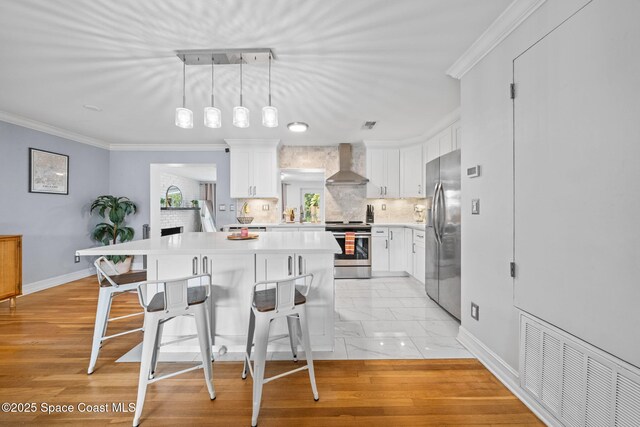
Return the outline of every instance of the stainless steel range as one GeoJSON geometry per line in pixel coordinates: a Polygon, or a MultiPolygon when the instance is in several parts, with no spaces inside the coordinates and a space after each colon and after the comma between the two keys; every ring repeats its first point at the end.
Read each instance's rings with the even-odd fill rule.
{"type": "Polygon", "coordinates": [[[326,231],[332,232],[342,250],[342,254],[335,254],[334,269],[335,278],[371,278],[371,225],[358,221],[343,222],[337,221],[326,221],[326,231]],[[345,247],[345,237],[347,232],[351,232],[355,233],[354,249],[353,254],[346,254],[345,247]]]}

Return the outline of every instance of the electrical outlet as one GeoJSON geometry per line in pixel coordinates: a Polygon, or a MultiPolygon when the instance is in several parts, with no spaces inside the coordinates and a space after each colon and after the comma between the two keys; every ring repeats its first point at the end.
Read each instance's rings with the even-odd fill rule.
{"type": "Polygon", "coordinates": [[[75,255],[74,258],[74,263],[79,263],[80,261],[80,257],[79,255],[75,255]]]}
{"type": "Polygon", "coordinates": [[[381,210],[384,211],[386,211],[386,204],[382,204],[381,206],[381,210]]]}
{"type": "Polygon", "coordinates": [[[475,304],[476,303],[471,302],[471,317],[477,321],[479,321],[479,305],[475,304]]]}
{"type": "Polygon", "coordinates": [[[220,204],[219,207],[219,211],[226,211],[226,205],[224,204],[220,204]]]}
{"type": "Polygon", "coordinates": [[[230,204],[229,206],[229,210],[232,212],[236,211],[235,210],[235,206],[234,204],[230,204]]]}
{"type": "Polygon", "coordinates": [[[269,204],[266,204],[262,205],[262,210],[265,211],[269,211],[269,204]]]}

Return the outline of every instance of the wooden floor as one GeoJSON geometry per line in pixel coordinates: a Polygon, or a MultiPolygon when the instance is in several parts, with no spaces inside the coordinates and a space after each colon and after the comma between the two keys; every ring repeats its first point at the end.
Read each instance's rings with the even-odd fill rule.
{"type": "MultiPolygon", "coordinates": [[[[36,403],[36,413],[0,413],[0,425],[50,425],[55,424],[96,425],[117,424],[130,425],[134,414],[113,412],[112,403],[135,403],[139,367],[138,363],[114,363],[118,358],[140,341],[138,333],[107,341],[103,347],[96,371],[90,377],[86,372],[90,351],[97,292],[94,278],[88,278],[19,298],[16,311],[10,310],[8,301],[0,303],[0,403],[36,403]],[[72,405],[74,412],[49,414],[41,412],[43,405],[72,405]],[[87,405],[109,405],[108,413],[78,412],[80,402],[87,405]]],[[[399,426],[442,425],[471,426],[504,425],[535,426],[543,424],[476,360],[450,360],[316,361],[316,372],[320,401],[314,402],[306,373],[297,374],[266,384],[259,421],[260,426],[312,425],[317,426],[399,426]]],[[[215,362],[214,379],[217,396],[215,401],[209,401],[201,369],[150,385],[141,422],[147,425],[207,425],[246,426],[251,422],[252,381],[240,379],[241,364],[237,362],[215,362]]],[[[128,295],[113,304],[112,317],[139,310],[136,295],[128,295]]],[[[294,362],[267,362],[267,375],[288,369],[294,362]]],[[[122,321],[122,328],[112,328],[110,334],[142,323],[139,317],[122,321]]],[[[189,366],[185,364],[164,364],[163,371],[189,366]]]]}

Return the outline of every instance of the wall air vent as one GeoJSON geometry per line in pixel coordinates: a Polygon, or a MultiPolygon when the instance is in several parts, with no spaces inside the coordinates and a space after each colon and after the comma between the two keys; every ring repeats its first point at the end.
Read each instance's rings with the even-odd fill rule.
{"type": "Polygon", "coordinates": [[[541,320],[527,314],[521,313],[520,373],[521,387],[543,406],[564,426],[589,427],[604,426],[623,427],[640,426],[640,370],[541,320]]]}
{"type": "Polygon", "coordinates": [[[373,129],[377,122],[378,121],[367,121],[363,124],[362,129],[371,130],[373,129]]]}

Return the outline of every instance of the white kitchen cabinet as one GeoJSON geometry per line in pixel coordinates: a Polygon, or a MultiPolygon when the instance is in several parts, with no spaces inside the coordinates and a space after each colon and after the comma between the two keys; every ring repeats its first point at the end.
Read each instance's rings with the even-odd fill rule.
{"type": "Polygon", "coordinates": [[[278,154],[277,150],[278,140],[257,141],[251,140],[226,140],[230,147],[230,198],[278,198],[278,154]]]}
{"type": "Polygon", "coordinates": [[[423,284],[425,283],[426,250],[425,247],[426,247],[425,240],[426,232],[421,230],[413,230],[413,242],[414,246],[413,261],[413,275],[417,280],[423,284]]]}
{"type": "Polygon", "coordinates": [[[413,230],[408,228],[403,228],[404,238],[404,247],[403,254],[405,258],[405,270],[409,275],[414,276],[413,259],[414,248],[413,245],[413,230]]]}
{"type": "Polygon", "coordinates": [[[438,134],[436,138],[437,138],[439,147],[439,156],[442,156],[452,151],[453,151],[453,143],[452,130],[452,126],[450,126],[438,134]]]}
{"type": "Polygon", "coordinates": [[[389,227],[389,271],[396,272],[401,272],[406,271],[406,263],[405,261],[406,257],[404,243],[404,227],[389,227]]]}
{"type": "Polygon", "coordinates": [[[389,242],[387,236],[373,236],[372,239],[371,251],[372,263],[372,272],[389,272],[389,242]]]}
{"type": "Polygon", "coordinates": [[[421,198],[425,197],[424,188],[424,175],[423,148],[423,144],[413,146],[405,147],[400,150],[401,161],[400,162],[400,197],[404,197],[421,198]]]}
{"type": "Polygon", "coordinates": [[[462,135],[462,129],[460,121],[456,121],[452,126],[453,148],[454,151],[460,149],[461,149],[462,135]]]}
{"type": "Polygon", "coordinates": [[[267,231],[272,232],[281,232],[296,231],[294,232],[300,231],[300,228],[296,227],[293,227],[288,226],[284,227],[269,227],[268,226],[267,231]]]}
{"type": "Polygon", "coordinates": [[[369,180],[367,187],[367,198],[400,198],[400,152],[398,149],[386,148],[367,148],[367,154],[366,175],[369,180]]]}

